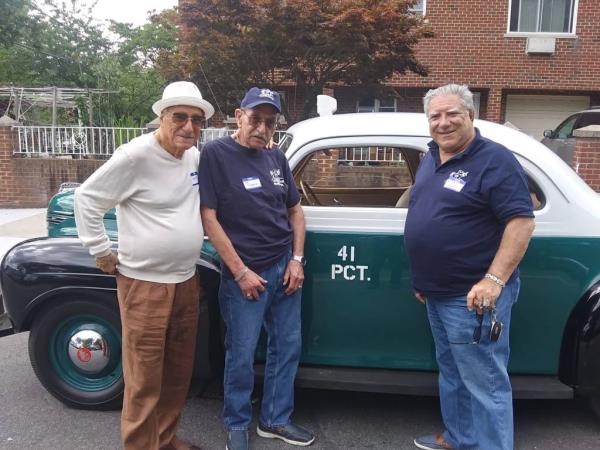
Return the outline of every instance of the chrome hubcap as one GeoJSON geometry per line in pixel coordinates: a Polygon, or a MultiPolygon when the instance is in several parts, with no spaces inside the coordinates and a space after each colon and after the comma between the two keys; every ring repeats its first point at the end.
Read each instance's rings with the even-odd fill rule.
{"type": "Polygon", "coordinates": [[[96,373],[101,371],[109,364],[110,358],[110,350],[108,343],[100,333],[92,330],[80,330],[71,337],[69,343],[68,354],[71,361],[79,370],[88,373],[96,373]]]}

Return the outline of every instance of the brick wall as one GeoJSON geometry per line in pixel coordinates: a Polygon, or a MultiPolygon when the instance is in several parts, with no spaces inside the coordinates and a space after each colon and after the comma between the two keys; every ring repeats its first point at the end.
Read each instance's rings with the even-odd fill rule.
{"type": "Polygon", "coordinates": [[[600,125],[594,125],[576,130],[573,133],[576,138],[573,160],[573,166],[578,174],[586,181],[591,188],[600,193],[600,125]]]}
{"type": "Polygon", "coordinates": [[[426,87],[435,87],[451,82],[466,83],[475,91],[488,90],[485,119],[504,122],[503,98],[508,91],[527,90],[538,90],[538,93],[589,94],[598,91],[598,74],[600,70],[600,40],[598,36],[598,24],[600,20],[600,11],[597,0],[579,0],[577,13],[576,38],[557,38],[555,53],[551,55],[529,55],[525,53],[527,37],[506,37],[509,0],[431,0],[426,3],[426,18],[436,34],[435,38],[422,40],[415,48],[420,61],[429,68],[429,77],[422,77],[412,74],[394,76],[390,81],[393,86],[426,87]]]}
{"type": "MultiPolygon", "coordinates": [[[[452,82],[469,85],[473,91],[481,94],[480,117],[501,123],[505,121],[506,98],[508,94],[571,95],[590,95],[592,104],[599,104],[600,42],[598,27],[600,20],[600,11],[597,0],[578,0],[576,38],[557,38],[555,53],[550,55],[525,54],[527,36],[506,36],[508,20],[509,0],[428,0],[426,4],[426,19],[435,34],[434,38],[422,40],[415,48],[418,59],[429,69],[429,76],[423,77],[411,73],[394,75],[388,84],[396,89],[400,111],[420,110],[420,101],[413,101],[413,94],[417,93],[419,97],[428,89],[452,82]]],[[[338,100],[338,112],[354,112],[356,98],[351,99],[342,88],[335,88],[335,95],[338,100]]],[[[292,114],[291,122],[295,121],[302,99],[295,98],[293,86],[287,88],[292,114]]],[[[202,0],[178,0],[183,15],[188,8],[192,8],[202,0]]],[[[186,48],[187,24],[182,19],[180,47],[186,48]]]]}
{"type": "Polygon", "coordinates": [[[62,182],[82,182],[105,161],[90,160],[27,158],[12,155],[17,142],[16,131],[9,126],[0,126],[0,207],[46,207],[50,199],[57,191],[62,182]]]}

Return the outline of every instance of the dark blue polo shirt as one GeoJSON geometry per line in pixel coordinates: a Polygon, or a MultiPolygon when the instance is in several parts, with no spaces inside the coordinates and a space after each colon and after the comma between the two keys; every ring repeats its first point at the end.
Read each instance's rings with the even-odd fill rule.
{"type": "MultiPolygon", "coordinates": [[[[411,268],[414,289],[426,296],[449,297],[466,295],[472,286],[485,275],[499,247],[506,221],[517,216],[533,217],[533,208],[524,171],[512,153],[504,146],[485,138],[476,129],[476,136],[466,150],[440,165],[439,147],[432,141],[429,145],[430,151],[422,158],[411,193],[405,228],[405,245],[411,268]]],[[[516,270],[511,277],[519,275],[516,270]]]]}
{"type": "MultiPolygon", "coordinates": [[[[201,205],[216,210],[218,220],[243,262],[254,271],[258,273],[270,267],[285,255],[291,247],[292,237],[292,229],[288,217],[288,209],[299,203],[300,197],[295,185],[292,174],[284,154],[278,148],[257,150],[241,146],[230,137],[226,137],[208,143],[203,147],[199,167],[199,184],[201,205]]],[[[233,278],[227,267],[223,267],[224,277],[233,278]]]]}

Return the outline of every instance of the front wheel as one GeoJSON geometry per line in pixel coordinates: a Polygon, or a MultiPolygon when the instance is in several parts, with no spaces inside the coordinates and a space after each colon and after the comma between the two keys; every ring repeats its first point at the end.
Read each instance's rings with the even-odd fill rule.
{"type": "Polygon", "coordinates": [[[85,294],[87,296],[73,297],[54,304],[39,313],[33,322],[29,339],[29,353],[32,366],[36,375],[44,387],[55,397],[66,405],[76,408],[102,410],[117,409],[121,407],[124,387],[121,357],[121,326],[116,298],[109,302],[103,297],[85,294]]]}

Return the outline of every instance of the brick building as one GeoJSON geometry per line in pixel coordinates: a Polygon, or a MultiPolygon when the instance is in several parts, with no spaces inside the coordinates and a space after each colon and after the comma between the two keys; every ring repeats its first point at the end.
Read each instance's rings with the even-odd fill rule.
{"type": "MultiPolygon", "coordinates": [[[[411,74],[394,76],[389,82],[395,93],[391,98],[356,98],[351,87],[332,87],[333,94],[338,100],[338,112],[374,111],[422,111],[421,99],[427,89],[451,82],[468,84],[475,93],[479,117],[501,123],[508,121],[529,134],[541,139],[543,129],[553,128],[570,113],[600,104],[600,10],[597,0],[420,0],[415,13],[422,13],[434,31],[436,37],[422,40],[416,47],[417,58],[430,70],[427,78],[411,74]]],[[[281,86],[293,114],[302,105],[292,86],[281,86]]],[[[191,4],[202,0],[179,0],[180,4],[191,4]]],[[[291,123],[298,118],[290,117],[291,123]]]]}

